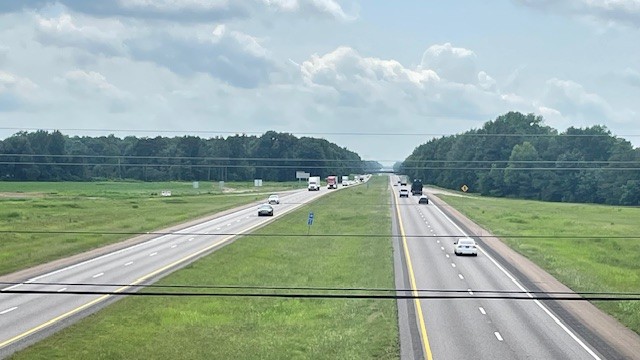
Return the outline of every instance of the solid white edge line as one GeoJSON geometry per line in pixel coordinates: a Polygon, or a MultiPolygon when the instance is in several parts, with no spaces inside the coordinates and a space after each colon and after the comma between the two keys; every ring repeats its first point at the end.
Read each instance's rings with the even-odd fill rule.
{"type": "Polygon", "coordinates": [[[19,307],[11,307],[13,308],[9,308],[0,312],[0,315],[4,315],[8,313],[17,309],[19,307]]]}
{"type": "MultiPolygon", "coordinates": [[[[588,353],[596,360],[602,360],[598,355],[579,338],[552,313],[539,300],[535,299],[534,303],[538,305],[550,318],[588,353]]],[[[480,247],[477,248],[512,281],[515,285],[529,297],[533,299],[533,295],[527,290],[505,269],[494,259],[480,247]]],[[[442,214],[447,220],[463,234],[467,237],[469,236],[437,206],[435,206],[436,210],[442,214]]]]}

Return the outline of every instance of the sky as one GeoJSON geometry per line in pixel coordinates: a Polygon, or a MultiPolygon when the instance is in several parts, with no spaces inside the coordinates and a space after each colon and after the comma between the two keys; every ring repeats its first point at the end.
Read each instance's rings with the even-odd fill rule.
{"type": "Polygon", "coordinates": [[[238,134],[259,135],[270,130],[326,139],[359,154],[364,159],[388,164],[405,159],[418,146],[432,139],[475,129],[511,110],[542,115],[545,124],[563,132],[569,127],[604,125],[614,134],[640,147],[640,0],[498,0],[487,2],[472,0],[444,1],[322,0],[7,0],[0,2],[0,140],[22,130],[58,130],[67,135],[148,137],[193,135],[205,138],[238,134]]]}

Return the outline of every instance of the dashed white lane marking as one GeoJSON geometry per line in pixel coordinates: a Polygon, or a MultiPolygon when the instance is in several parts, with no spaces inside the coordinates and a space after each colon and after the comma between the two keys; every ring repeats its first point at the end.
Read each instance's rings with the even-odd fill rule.
{"type": "Polygon", "coordinates": [[[437,239],[437,243],[440,243],[439,239],[438,241],[437,239]]]}
{"type": "Polygon", "coordinates": [[[230,222],[229,224],[226,224],[226,226],[231,226],[230,222]]]}
{"type": "Polygon", "coordinates": [[[448,258],[449,258],[451,257],[447,254],[444,255],[448,258]]]}
{"type": "Polygon", "coordinates": [[[503,341],[503,339],[500,333],[498,332],[494,332],[494,334],[499,341],[503,341]]]}
{"type": "Polygon", "coordinates": [[[188,241],[190,242],[195,238],[189,238],[188,241]]]}
{"type": "Polygon", "coordinates": [[[104,272],[103,272],[96,274],[92,276],[92,278],[96,278],[100,277],[104,275],[104,272]]]}
{"type": "Polygon", "coordinates": [[[246,219],[249,219],[250,217],[251,216],[247,216],[246,219]]]}
{"type": "Polygon", "coordinates": [[[175,244],[170,247],[173,248],[177,247],[177,244],[175,244]]]}
{"type": "Polygon", "coordinates": [[[473,291],[471,289],[467,289],[467,290],[470,295],[474,295],[473,291]]]}
{"type": "Polygon", "coordinates": [[[240,222],[242,220],[239,219],[237,220],[236,221],[236,222],[240,222]]]}
{"type": "Polygon", "coordinates": [[[131,261],[126,263],[125,262],[124,266],[128,266],[134,263],[131,261]]]}
{"type": "Polygon", "coordinates": [[[56,291],[59,292],[57,293],[63,292],[67,290],[67,288],[62,288],[56,291]]]}
{"type": "Polygon", "coordinates": [[[13,308],[9,308],[0,312],[0,315],[3,315],[8,313],[17,309],[19,307],[11,307],[13,308]]]}
{"type": "Polygon", "coordinates": [[[216,230],[221,230],[221,227],[217,227],[216,230]]]}
{"type": "Polygon", "coordinates": [[[443,252],[445,250],[444,247],[440,247],[443,252]]]}
{"type": "Polygon", "coordinates": [[[464,278],[462,274],[458,274],[458,276],[462,281],[464,278]]]}
{"type": "Polygon", "coordinates": [[[154,252],[149,255],[151,257],[157,255],[157,252],[154,252]]]}
{"type": "Polygon", "coordinates": [[[451,265],[454,269],[456,267],[455,263],[451,263],[451,265]]]}
{"type": "Polygon", "coordinates": [[[486,315],[486,312],[484,308],[483,307],[479,307],[479,310],[482,315],[486,315]]]}

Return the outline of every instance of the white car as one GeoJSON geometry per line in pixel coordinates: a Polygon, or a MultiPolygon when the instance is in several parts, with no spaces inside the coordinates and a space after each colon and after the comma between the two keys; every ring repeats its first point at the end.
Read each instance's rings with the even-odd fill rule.
{"type": "Polygon", "coordinates": [[[272,194],[274,195],[270,195],[268,199],[268,204],[278,204],[280,203],[278,195],[272,194]]]}
{"type": "Polygon", "coordinates": [[[402,188],[404,189],[400,189],[399,193],[399,197],[407,197],[407,198],[409,197],[409,193],[408,189],[406,189],[402,188]]]}
{"type": "Polygon", "coordinates": [[[469,238],[459,238],[454,244],[454,251],[455,255],[468,255],[477,256],[477,244],[473,239],[469,238]]]}

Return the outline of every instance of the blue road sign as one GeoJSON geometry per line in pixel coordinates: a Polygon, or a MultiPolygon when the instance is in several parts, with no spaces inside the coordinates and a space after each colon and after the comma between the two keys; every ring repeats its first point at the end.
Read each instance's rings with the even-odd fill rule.
{"type": "Polygon", "coordinates": [[[313,212],[310,212],[309,214],[308,221],[308,225],[311,226],[313,222],[314,216],[313,212]]]}

